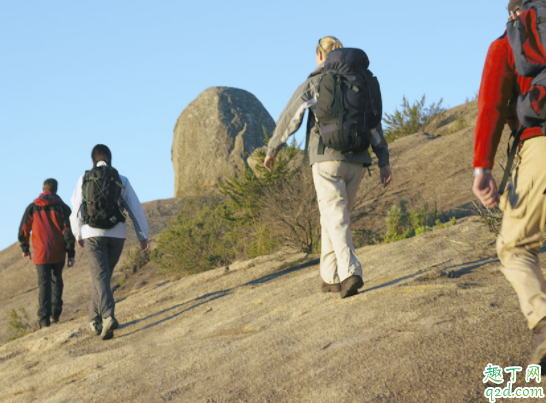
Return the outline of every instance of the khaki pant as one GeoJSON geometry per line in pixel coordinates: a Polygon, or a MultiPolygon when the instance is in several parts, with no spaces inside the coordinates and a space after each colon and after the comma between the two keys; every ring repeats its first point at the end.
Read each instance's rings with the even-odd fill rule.
{"type": "Polygon", "coordinates": [[[353,275],[362,275],[361,265],[355,253],[350,228],[350,218],[349,213],[353,205],[357,191],[363,176],[364,168],[362,163],[353,163],[341,161],[325,161],[312,164],[313,176],[321,218],[321,254],[320,271],[323,281],[329,284],[339,283],[353,275]]]}
{"type": "Polygon", "coordinates": [[[542,272],[539,266],[538,254],[544,242],[544,228],[546,220],[546,146],[546,137],[538,137],[526,141],[517,155],[511,181],[501,199],[500,206],[504,213],[501,230],[497,242],[497,251],[503,266],[503,272],[517,293],[522,311],[527,319],[529,328],[533,329],[540,320],[546,316],[546,283],[542,272]]]}

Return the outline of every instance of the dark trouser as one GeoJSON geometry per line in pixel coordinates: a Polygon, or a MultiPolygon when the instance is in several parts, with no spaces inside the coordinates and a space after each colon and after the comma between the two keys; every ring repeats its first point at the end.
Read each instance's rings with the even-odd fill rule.
{"type": "Polygon", "coordinates": [[[115,303],[110,283],[114,268],[118,261],[122,252],[125,239],[121,238],[105,237],[93,237],[85,240],[85,248],[87,251],[91,276],[93,281],[89,313],[89,322],[101,323],[103,318],[110,316],[114,316],[115,303]]]}
{"type": "Polygon", "coordinates": [[[63,287],[62,270],[64,266],[64,262],[61,263],[36,265],[38,277],[39,293],[39,308],[37,314],[40,319],[49,319],[50,315],[57,320],[61,314],[63,302],[62,297],[63,287]]]}

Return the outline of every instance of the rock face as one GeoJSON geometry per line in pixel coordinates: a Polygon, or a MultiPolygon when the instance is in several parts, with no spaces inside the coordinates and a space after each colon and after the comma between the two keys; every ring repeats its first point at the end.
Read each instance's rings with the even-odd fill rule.
{"type": "Polygon", "coordinates": [[[226,87],[211,87],[202,92],[181,114],[175,126],[172,150],[172,160],[175,173],[175,197],[188,196],[215,192],[218,180],[243,171],[248,157],[255,149],[264,145],[263,126],[270,134],[276,125],[260,101],[252,94],[244,90],[226,87]]]}

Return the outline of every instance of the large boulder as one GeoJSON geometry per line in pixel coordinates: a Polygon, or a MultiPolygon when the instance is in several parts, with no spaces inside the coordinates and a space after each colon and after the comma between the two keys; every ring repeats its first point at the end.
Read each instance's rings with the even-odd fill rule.
{"type": "Polygon", "coordinates": [[[202,92],[181,114],[175,126],[172,150],[172,160],[175,173],[175,197],[215,193],[219,179],[239,174],[244,171],[246,160],[255,149],[264,146],[264,127],[269,134],[274,130],[275,123],[260,101],[253,94],[240,89],[225,87],[211,87],[202,92]]]}

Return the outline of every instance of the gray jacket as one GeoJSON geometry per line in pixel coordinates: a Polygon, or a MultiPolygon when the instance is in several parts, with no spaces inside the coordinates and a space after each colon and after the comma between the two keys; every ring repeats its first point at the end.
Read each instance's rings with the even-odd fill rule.
{"type": "MultiPolygon", "coordinates": [[[[306,110],[309,110],[306,135],[309,136],[309,160],[311,165],[317,162],[326,161],[344,161],[362,163],[369,167],[372,163],[371,157],[368,151],[344,153],[326,147],[322,155],[318,154],[320,135],[314,130],[315,122],[313,111],[316,105],[318,97],[318,85],[322,76],[323,66],[321,65],[313,72],[305,82],[298,87],[283,111],[277,123],[276,128],[268,145],[267,155],[275,158],[290,136],[300,128],[306,110]]],[[[379,167],[389,165],[389,154],[387,142],[384,138],[381,123],[376,128],[372,129],[372,138],[371,143],[372,149],[378,160],[379,167]]]]}

